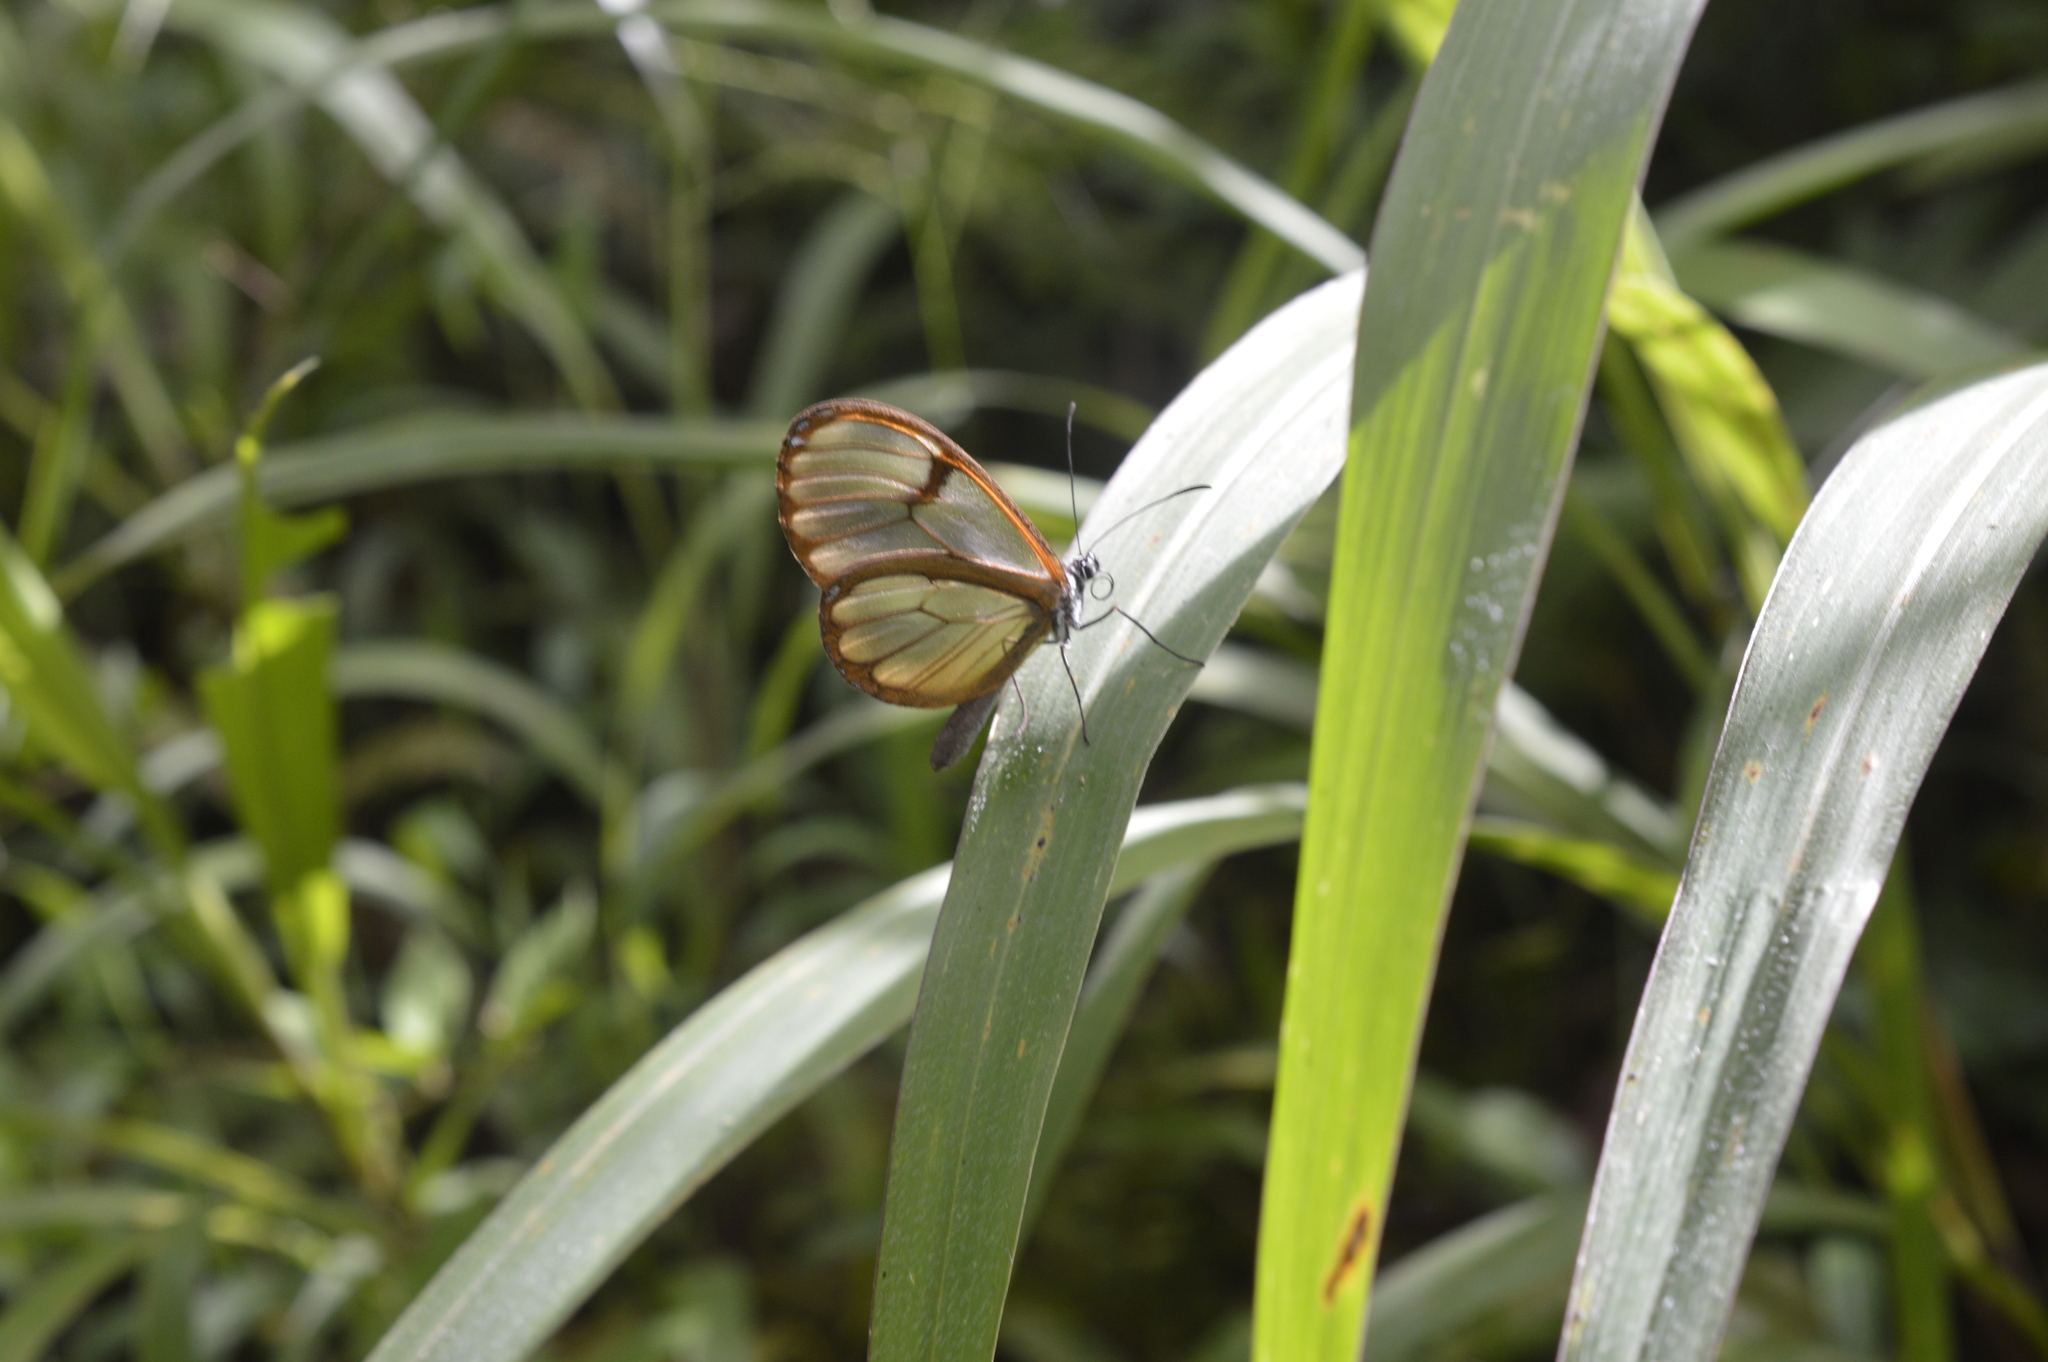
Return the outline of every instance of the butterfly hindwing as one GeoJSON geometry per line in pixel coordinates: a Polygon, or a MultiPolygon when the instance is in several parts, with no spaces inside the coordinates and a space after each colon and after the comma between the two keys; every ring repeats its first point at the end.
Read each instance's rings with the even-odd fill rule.
{"type": "Polygon", "coordinates": [[[890,703],[930,708],[957,704],[995,691],[1049,632],[1063,601],[1065,571],[1040,534],[973,460],[944,434],[908,413],[877,403],[849,399],[818,404],[795,418],[777,464],[781,524],[801,565],[824,590],[819,613],[825,645],[837,668],[852,684],[890,703]]]}
{"type": "Polygon", "coordinates": [[[861,689],[892,703],[924,707],[950,706],[996,690],[1050,630],[1051,615],[1038,601],[982,584],[918,572],[900,572],[829,587],[821,601],[820,620],[827,648],[840,672],[861,689]]]}

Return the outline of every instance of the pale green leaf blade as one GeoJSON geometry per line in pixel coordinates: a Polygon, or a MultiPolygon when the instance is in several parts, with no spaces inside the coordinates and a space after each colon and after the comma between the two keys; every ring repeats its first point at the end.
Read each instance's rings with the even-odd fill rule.
{"type": "MultiPolygon", "coordinates": [[[[783,432],[782,423],[704,419],[668,420],[633,416],[538,413],[522,415],[444,416],[404,420],[279,447],[258,464],[258,485],[266,504],[281,508],[306,507],[378,490],[452,478],[531,472],[607,472],[650,466],[683,469],[763,465],[773,460],[783,432]]],[[[236,470],[224,464],[190,479],[159,496],[56,573],[56,586],[67,595],[139,557],[230,524],[236,508],[236,470]]]]}
{"type": "Polygon", "coordinates": [[[1851,266],[1772,243],[1726,239],[1701,245],[1675,258],[1679,282],[1693,296],[1739,324],[1764,333],[1811,345],[1909,377],[1926,378],[2008,359],[2024,350],[2023,342],[1953,302],[1851,266]]]}
{"type": "MultiPolygon", "coordinates": [[[[1368,1335],[1360,1362],[1405,1362],[1444,1355],[1455,1348],[1460,1335],[1491,1319],[1515,1312],[1534,1316],[1539,1328],[1555,1327],[1571,1271],[1573,1247],[1586,1205],[1583,1191],[1542,1195],[1500,1209],[1444,1235],[1389,1266],[1375,1284],[1368,1335]]],[[[1485,1338],[1499,1344],[1498,1324],[1485,1338]]]]}
{"type": "Polygon", "coordinates": [[[1713,237],[1723,235],[1876,173],[1926,158],[1968,155],[2042,136],[2048,128],[2048,82],[2036,81],[1961,98],[1872,122],[1755,163],[1665,204],[1656,214],[1657,229],[1675,257],[1713,237]]]}
{"type": "Polygon", "coordinates": [[[1203,658],[1221,641],[1280,542],[1338,470],[1361,277],[1353,274],[1309,292],[1262,322],[1192,381],[1133,449],[1088,517],[1082,537],[1192,484],[1208,490],[1163,502],[1098,547],[1117,586],[1115,603],[1161,642],[1157,645],[1114,615],[1074,639],[1071,683],[1058,650],[1047,646],[1018,672],[1020,687],[998,711],[962,833],[957,872],[938,928],[908,1052],[892,1150],[871,1340],[874,1358],[988,1357],[994,1349],[1042,1121],[1117,853],[1115,832],[1196,669],[1166,648],[1203,658]]]}
{"type": "MultiPolygon", "coordinates": [[[[373,1362],[506,1362],[529,1355],[681,1201],[797,1103],[907,1021],[951,867],[942,866],[903,881],[794,943],[723,991],[663,1040],[586,1112],[456,1253],[379,1343],[373,1362]]],[[[1300,786],[1273,786],[1140,809],[1129,818],[1114,888],[1125,888],[1174,865],[1291,840],[1299,831],[1305,796],[1300,786]]]]}
{"type": "Polygon", "coordinates": [[[1877,897],[1913,793],[1998,617],[2048,526],[2048,370],[2041,365],[1934,400],[1864,437],[1827,482],[1792,543],[1753,636],[1702,807],[1699,834],[1637,1019],[1603,1153],[1561,1356],[1570,1359],[1702,1359],[1713,1356],[1793,1113],[1856,940],[1877,897]]]}
{"type": "Polygon", "coordinates": [[[1257,1270],[1253,1356],[1261,1362],[1350,1359],[1357,1347],[1441,924],[1460,863],[1495,703],[1512,666],[1545,554],[1599,341],[1601,309],[1650,140],[1700,6],[1690,0],[1463,0],[1421,92],[1375,231],[1375,276],[1361,315],[1355,425],[1343,499],[1313,750],[1311,814],[1299,877],[1257,1270]]]}
{"type": "Polygon", "coordinates": [[[422,640],[393,640],[350,644],[336,652],[330,675],[337,698],[400,697],[463,708],[490,718],[518,736],[536,756],[594,804],[602,800],[604,789],[605,760],[599,743],[579,717],[524,676],[490,660],[450,646],[422,640]]]}

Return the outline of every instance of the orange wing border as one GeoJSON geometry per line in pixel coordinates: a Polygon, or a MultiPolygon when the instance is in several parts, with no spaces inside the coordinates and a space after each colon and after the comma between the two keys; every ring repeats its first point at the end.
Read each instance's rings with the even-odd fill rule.
{"type": "Polygon", "coordinates": [[[794,417],[778,454],[776,477],[779,521],[795,558],[816,584],[825,589],[837,582],[849,584],[883,571],[914,571],[991,586],[1055,606],[1066,582],[1064,566],[1032,522],[981,466],[945,433],[910,412],[871,399],[840,398],[817,402],[794,417]],[[800,534],[791,528],[790,457],[801,450],[806,436],[823,425],[850,418],[890,427],[919,441],[932,451],[932,472],[914,505],[928,504],[937,498],[948,476],[965,475],[994,505],[1031,548],[1045,573],[1045,584],[1032,591],[1019,588],[1039,580],[950,553],[908,554],[879,558],[835,578],[815,571],[810,556],[820,541],[800,534]]]}

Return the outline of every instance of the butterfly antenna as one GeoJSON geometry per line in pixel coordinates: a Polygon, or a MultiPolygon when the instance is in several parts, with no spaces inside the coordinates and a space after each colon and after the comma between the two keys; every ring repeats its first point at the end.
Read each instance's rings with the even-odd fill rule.
{"type": "Polygon", "coordinates": [[[1085,708],[1075,677],[1068,659],[1066,643],[1062,642],[1059,647],[1063,668],[1066,672],[1075,698],[1081,722],[1081,729],[1084,745],[1092,746],[1088,731],[1085,708]]]}
{"type": "Polygon", "coordinates": [[[1078,503],[1075,466],[1072,437],[1077,406],[1076,402],[1070,401],[1066,419],[1066,455],[1069,466],[1070,482],[1070,503],[1077,542],[1081,521],[1078,511],[1078,503]]]}
{"type": "Polygon", "coordinates": [[[1205,665],[1199,660],[1188,656],[1165,644],[1144,625],[1121,607],[1112,605],[1111,610],[1128,621],[1157,646],[1174,657],[1197,667],[1205,665]]]}
{"type": "Polygon", "coordinates": [[[1170,500],[1189,493],[1211,489],[1211,484],[1194,484],[1155,499],[1121,517],[1098,535],[1096,542],[1098,547],[1116,530],[1138,516],[1170,500]]]}

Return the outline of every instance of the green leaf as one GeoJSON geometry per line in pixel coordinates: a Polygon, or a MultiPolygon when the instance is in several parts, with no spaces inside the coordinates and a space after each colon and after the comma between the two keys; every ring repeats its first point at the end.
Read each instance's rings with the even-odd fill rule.
{"type": "Polygon", "coordinates": [[[307,874],[328,867],[340,829],[336,723],[329,671],[334,645],[336,606],[330,598],[310,601],[261,601],[246,612],[236,631],[231,661],[203,672],[198,685],[210,720],[221,737],[239,822],[263,850],[272,894],[285,894],[307,874]]]}
{"type": "Polygon", "coordinates": [[[687,638],[700,607],[710,573],[746,534],[765,531],[774,503],[774,481],[764,473],[735,475],[700,507],[689,529],[663,565],[636,622],[621,670],[618,701],[622,726],[632,735],[642,731],[678,651],[687,638]]]}
{"type": "Polygon", "coordinates": [[[940,72],[986,87],[1082,129],[1157,170],[1195,186],[1334,272],[1359,267],[1364,257],[1357,244],[1280,189],[1224,155],[1149,105],[1061,70],[943,30],[888,17],[845,19],[822,11],[763,0],[669,0],[648,5],[649,13],[683,32],[801,42],[854,57],[940,72]]]}
{"type": "Polygon", "coordinates": [[[1253,1356],[1261,1362],[1349,1362],[1356,1352],[1440,932],[1459,864],[1496,700],[1513,664],[1553,524],[1599,341],[1601,310],[1651,136],[1699,7],[1689,2],[1463,0],[1423,87],[1374,233],[1374,275],[1361,318],[1354,428],[1339,525],[1311,771],[1312,800],[1299,877],[1257,1267],[1253,1356]]]}
{"type": "Polygon", "coordinates": [[[1490,1323],[1494,1331],[1483,1336],[1498,1349],[1502,1317],[1520,1315],[1535,1325],[1520,1331],[1526,1346],[1546,1339],[1560,1317],[1585,1203],[1583,1192],[1543,1195],[1489,1213],[1421,1247],[1388,1268],[1375,1284],[1368,1334],[1360,1362],[1401,1362],[1459,1354],[1466,1337],[1490,1323]]]}
{"type": "Polygon", "coordinates": [[[1970,157],[2039,139],[2048,127],[2048,81],[2036,81],[1960,98],[1870,123],[1751,164],[1668,203],[1657,212],[1657,230],[1674,257],[1682,257],[1696,246],[1881,171],[1927,159],[1970,157]]]}
{"type": "Polygon", "coordinates": [[[1512,820],[1484,817],[1475,820],[1470,833],[1470,846],[1512,861],[1554,873],[1628,910],[1637,919],[1655,929],[1662,924],[1676,891],[1677,875],[1665,867],[1638,858],[1608,842],[1563,836],[1544,828],[1512,820]]]}
{"type": "MultiPolygon", "coordinates": [[[[1496,707],[1482,807],[1541,822],[1586,841],[1604,844],[1630,860],[1674,868],[1682,862],[1683,833],[1672,810],[1626,777],[1617,774],[1593,749],[1564,727],[1528,693],[1512,682],[1503,686],[1496,707]]],[[[1317,675],[1303,663],[1225,643],[1211,655],[1187,698],[1251,714],[1306,732],[1312,729],[1317,699],[1317,675]]]]}
{"type": "Polygon", "coordinates": [[[104,792],[125,795],[136,807],[159,850],[177,853],[183,839],[166,811],[142,781],[134,750],[104,709],[83,652],[65,624],[61,606],[41,574],[4,528],[0,528],[0,685],[26,725],[31,739],[90,785],[104,792]]]}
{"type": "MultiPolygon", "coordinates": [[[[443,1267],[372,1352],[372,1362],[508,1362],[529,1355],[674,1208],[805,1097],[908,1021],[951,866],[941,866],[903,881],[790,945],[714,997],[650,1051],[565,1133],[443,1267]]],[[[1113,887],[1126,888],[1175,864],[1288,841],[1298,833],[1303,807],[1301,786],[1275,786],[1141,809],[1130,816],[1113,887]]]]}
{"type": "MultiPolygon", "coordinates": [[[[767,464],[775,457],[783,431],[782,423],[536,413],[500,416],[446,415],[402,420],[279,448],[258,464],[258,489],[267,505],[285,508],[308,506],[370,492],[448,478],[521,472],[614,471],[646,466],[695,469],[767,464]]],[[[236,511],[237,469],[224,464],[185,481],[155,499],[56,573],[59,589],[70,595],[112,570],[145,555],[228,525],[236,511]]]]}
{"type": "Polygon", "coordinates": [[[38,1277],[11,1291],[0,1319],[0,1362],[39,1362],[64,1329],[108,1286],[131,1270],[158,1241],[153,1233],[95,1239],[38,1277]]]}
{"type": "Polygon", "coordinates": [[[516,1045],[550,1022],[572,999],[567,976],[589,952],[597,923],[596,897],[587,885],[575,882],[565,891],[558,905],[521,934],[504,954],[478,1015],[478,1028],[490,1042],[500,1045],[516,1045]]]}
{"type": "Polygon", "coordinates": [[[403,188],[430,222],[456,237],[508,312],[518,318],[553,361],[579,405],[601,408],[617,405],[617,393],[579,318],[525,237],[516,217],[441,137],[398,78],[379,64],[351,62],[352,36],[315,6],[258,0],[183,0],[166,14],[167,22],[207,39],[235,57],[301,87],[356,141],[362,152],[385,178],[403,188]]]}
{"type": "Polygon", "coordinates": [[[1052,1181],[1080,1125],[1081,1119],[1169,936],[1177,929],[1214,868],[1209,862],[1195,862],[1166,871],[1147,882],[1118,915],[1092,960],[1054,1083],[1033,1168],[1029,1202],[1024,1220],[1027,1234],[1042,1207],[1052,1181]]]}
{"type": "Polygon", "coordinates": [[[480,656],[442,644],[415,639],[355,643],[337,650],[330,670],[336,698],[400,697],[469,710],[499,723],[525,743],[534,755],[594,804],[603,800],[606,761],[596,739],[574,712],[522,675],[480,656]]]}
{"type": "Polygon", "coordinates": [[[1613,333],[1631,345],[1695,483],[1717,509],[1751,608],[1761,605],[1782,548],[1798,523],[1809,496],[1804,466],[1770,387],[1733,334],[1674,284],[1646,220],[1639,211],[1632,219],[1622,262],[1608,297],[1608,317],[1613,333]]]}
{"type": "Polygon", "coordinates": [[[1235,618],[1274,551],[1337,471],[1360,278],[1351,275],[1310,292],[1265,320],[1198,376],[1169,406],[1126,459],[1087,519],[1097,529],[1194,483],[1214,490],[1167,501],[1098,546],[1117,583],[1116,603],[1166,646],[1157,646],[1118,618],[1081,633],[1071,647],[1072,682],[1052,647],[1030,660],[998,713],[975,786],[907,1055],[892,1152],[871,1344],[877,1362],[916,1356],[987,1357],[993,1348],[1044,1114],[1116,856],[1115,830],[1132,804],[1151,755],[1197,671],[1165,648],[1206,657],[1235,618]]]}
{"type": "Polygon", "coordinates": [[[271,509],[262,498],[256,477],[263,451],[262,440],[277,406],[319,363],[311,357],[288,370],[273,383],[234,446],[240,496],[240,531],[242,538],[242,587],[245,606],[261,598],[274,574],[309,557],[344,537],[347,520],[339,508],[328,508],[309,516],[283,515],[271,509]]]}
{"type": "Polygon", "coordinates": [[[2048,528],[2048,366],[2037,366],[1927,402],[1861,439],[1825,484],[1790,548],[1753,634],[1701,809],[1700,831],[1641,1005],[1609,1124],[1561,1358],[1700,1360],[1714,1355],[1781,1148],[1854,946],[1878,895],[1910,801],[2000,613],[2048,528]]]}
{"type": "Polygon", "coordinates": [[[765,420],[787,420],[806,404],[826,395],[825,384],[862,290],[885,250],[896,242],[903,228],[897,207],[856,190],[845,195],[817,219],[797,254],[784,269],[766,334],[760,345],[747,403],[748,413],[765,420]]]}
{"type": "Polygon", "coordinates": [[[1764,333],[1811,345],[1909,377],[1930,377],[2011,358],[2026,348],[2019,340],[1953,302],[1850,266],[1773,243],[1734,239],[1699,245],[1674,260],[1680,284],[1693,296],[1739,324],[1764,333]]]}
{"type": "Polygon", "coordinates": [[[205,1251],[205,1228],[203,1219],[195,1214],[179,1225],[162,1233],[143,1271],[141,1297],[136,1318],[137,1362],[194,1362],[193,1297],[205,1251]]]}

